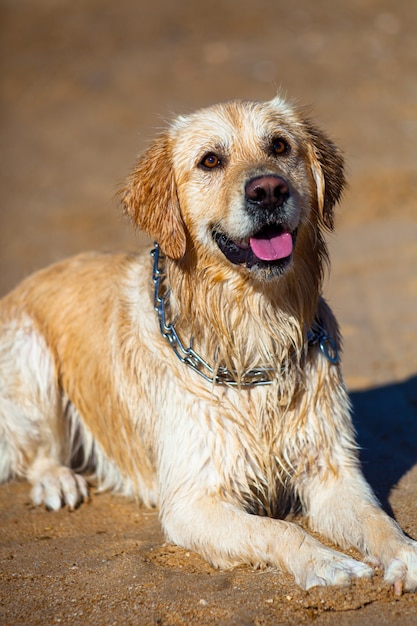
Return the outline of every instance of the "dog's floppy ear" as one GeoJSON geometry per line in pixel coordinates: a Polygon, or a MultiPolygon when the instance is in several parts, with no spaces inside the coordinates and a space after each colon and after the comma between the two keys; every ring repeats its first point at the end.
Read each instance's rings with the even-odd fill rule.
{"type": "Polygon", "coordinates": [[[168,139],[167,135],[161,135],[139,159],[137,164],[120,193],[124,209],[138,227],[142,229],[159,244],[163,253],[174,259],[179,259],[184,256],[186,248],[186,230],[181,214],[174,176],[168,139]]]}
{"type": "Polygon", "coordinates": [[[344,161],[340,151],[327,137],[324,133],[313,126],[308,124],[307,129],[311,142],[308,148],[310,164],[317,191],[318,207],[325,225],[331,230],[334,224],[333,215],[333,209],[335,204],[340,198],[342,192],[345,186],[344,167],[344,161]]]}

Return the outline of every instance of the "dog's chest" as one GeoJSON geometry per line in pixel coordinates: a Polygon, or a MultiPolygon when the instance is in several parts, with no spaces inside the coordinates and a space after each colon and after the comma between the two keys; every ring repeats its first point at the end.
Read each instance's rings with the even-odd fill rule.
{"type": "Polygon", "coordinates": [[[265,388],[248,392],[221,392],[221,401],[214,411],[212,406],[202,428],[208,428],[205,437],[210,463],[215,471],[218,486],[229,499],[242,505],[251,513],[278,516],[283,514],[287,502],[291,495],[291,466],[286,460],[283,438],[283,419],[275,405],[270,402],[265,388]]]}

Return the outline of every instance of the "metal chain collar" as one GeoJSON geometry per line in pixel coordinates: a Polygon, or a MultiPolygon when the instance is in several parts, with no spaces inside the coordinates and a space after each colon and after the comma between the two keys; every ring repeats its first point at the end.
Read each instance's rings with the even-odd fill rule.
{"type": "MultiPolygon", "coordinates": [[[[157,313],[161,335],[167,340],[178,359],[196,372],[209,383],[237,387],[249,387],[272,384],[277,369],[270,367],[258,368],[246,371],[239,378],[237,372],[222,366],[214,369],[192,348],[192,338],[189,347],[184,346],[176,331],[173,323],[167,323],[165,305],[169,299],[170,289],[162,293],[161,284],[166,274],[161,268],[160,262],[162,255],[158,244],[154,242],[154,247],[151,252],[153,259],[154,308],[157,313]]],[[[308,334],[307,339],[309,345],[319,344],[321,351],[331,363],[338,363],[338,351],[335,341],[326,334],[320,323],[316,322],[308,334]]]]}

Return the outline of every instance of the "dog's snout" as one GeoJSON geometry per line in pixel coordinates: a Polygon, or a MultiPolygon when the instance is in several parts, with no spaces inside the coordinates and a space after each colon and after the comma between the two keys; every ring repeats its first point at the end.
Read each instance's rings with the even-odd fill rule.
{"type": "Polygon", "coordinates": [[[252,179],[247,182],[245,186],[245,196],[247,201],[264,209],[273,210],[282,206],[289,196],[289,189],[288,185],[284,179],[276,175],[263,175],[252,179]]]}

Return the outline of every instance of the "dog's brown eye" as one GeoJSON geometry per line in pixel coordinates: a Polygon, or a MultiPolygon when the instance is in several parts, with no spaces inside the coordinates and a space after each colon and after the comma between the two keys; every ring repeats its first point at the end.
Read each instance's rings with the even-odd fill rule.
{"type": "Polygon", "coordinates": [[[275,156],[276,155],[281,155],[285,153],[289,150],[289,146],[287,142],[283,139],[275,139],[272,144],[272,150],[275,156]]]}
{"type": "Polygon", "coordinates": [[[201,164],[204,168],[211,169],[218,167],[221,163],[220,158],[214,153],[207,153],[209,154],[205,155],[201,162],[201,164]]]}

